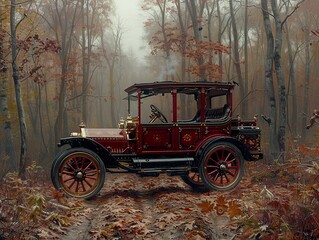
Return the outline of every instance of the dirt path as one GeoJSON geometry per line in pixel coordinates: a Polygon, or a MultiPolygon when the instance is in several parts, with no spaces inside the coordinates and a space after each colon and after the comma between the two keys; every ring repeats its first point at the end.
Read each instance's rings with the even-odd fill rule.
{"type": "Polygon", "coordinates": [[[85,201],[84,208],[77,213],[78,217],[74,225],[68,229],[67,235],[62,238],[67,240],[102,239],[219,239],[231,239],[235,235],[228,226],[230,222],[229,216],[219,212],[220,210],[212,205],[220,195],[219,193],[198,193],[194,192],[178,177],[169,177],[165,175],[155,178],[141,178],[135,175],[123,174],[108,174],[106,180],[105,184],[99,196],[89,201],[85,201]]]}

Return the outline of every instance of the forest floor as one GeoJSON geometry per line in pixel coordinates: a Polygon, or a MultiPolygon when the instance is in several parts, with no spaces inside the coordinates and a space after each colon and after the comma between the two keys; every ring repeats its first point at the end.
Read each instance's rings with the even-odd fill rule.
{"type": "Polygon", "coordinates": [[[319,239],[319,189],[317,178],[319,174],[319,166],[314,162],[303,164],[299,162],[289,162],[283,165],[267,166],[260,163],[247,163],[245,176],[237,188],[228,192],[195,192],[178,177],[170,177],[164,174],[154,178],[142,178],[132,174],[107,174],[105,184],[98,196],[86,201],[69,198],[53,189],[52,184],[47,180],[40,181],[39,167],[34,165],[28,170],[30,173],[29,180],[23,181],[17,178],[15,174],[10,174],[2,181],[0,189],[0,239],[63,239],[67,240],[102,239],[251,239],[319,239]]]}

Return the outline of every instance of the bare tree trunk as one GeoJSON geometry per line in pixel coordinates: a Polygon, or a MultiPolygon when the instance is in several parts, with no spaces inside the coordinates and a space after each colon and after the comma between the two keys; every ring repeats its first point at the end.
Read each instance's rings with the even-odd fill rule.
{"type": "Polygon", "coordinates": [[[303,111],[301,131],[301,136],[302,140],[305,140],[306,134],[306,127],[308,118],[309,110],[309,95],[310,75],[310,64],[311,60],[310,55],[310,46],[309,48],[310,42],[310,32],[308,27],[306,23],[303,28],[305,39],[306,44],[305,45],[305,77],[304,84],[303,103],[303,111]]]}
{"type": "Polygon", "coordinates": [[[23,105],[21,90],[19,75],[17,63],[16,64],[17,58],[17,49],[16,34],[15,11],[15,7],[16,5],[15,0],[11,0],[10,13],[10,28],[11,32],[12,60],[12,71],[15,89],[18,114],[19,119],[20,135],[20,151],[19,172],[18,174],[21,179],[25,179],[25,174],[27,158],[27,129],[25,119],[25,115],[23,105]]]}
{"type": "Polygon", "coordinates": [[[58,93],[59,96],[58,101],[58,113],[55,122],[54,131],[55,129],[55,142],[57,142],[60,138],[68,133],[67,116],[68,118],[66,107],[66,91],[67,78],[69,67],[69,57],[71,49],[73,32],[76,25],[76,19],[79,3],[79,1],[77,1],[71,16],[68,15],[67,3],[63,1],[63,5],[60,11],[59,6],[57,0],[56,0],[55,5],[58,22],[55,31],[56,37],[56,41],[60,43],[61,47],[60,55],[61,67],[60,89],[58,93]],[[67,21],[71,18],[70,22],[67,21]],[[59,39],[59,34],[61,35],[59,39]]]}
{"type": "Polygon", "coordinates": [[[96,17],[95,10],[96,12],[96,6],[93,6],[94,3],[90,4],[90,1],[86,0],[82,0],[82,17],[81,15],[82,21],[82,71],[83,75],[82,88],[82,119],[84,123],[89,122],[88,107],[88,91],[90,84],[90,74],[91,64],[92,46],[92,42],[93,28],[94,20],[96,17]],[[92,11],[90,14],[90,7],[92,11]]]}
{"type": "Polygon", "coordinates": [[[83,122],[87,124],[87,99],[88,79],[89,74],[88,72],[89,64],[87,50],[87,45],[86,32],[88,33],[89,30],[87,24],[89,23],[84,19],[89,17],[88,16],[88,12],[85,12],[85,0],[82,0],[81,3],[82,13],[81,15],[82,25],[82,73],[82,101],[81,108],[82,106],[82,118],[83,122]]]}
{"type": "Polygon", "coordinates": [[[272,9],[274,16],[275,22],[276,36],[274,52],[274,63],[276,75],[278,83],[278,89],[279,111],[278,118],[279,116],[278,123],[278,136],[279,150],[280,154],[278,160],[283,163],[285,155],[285,138],[287,118],[287,109],[286,90],[284,74],[283,73],[281,63],[282,38],[282,22],[281,22],[276,0],[272,0],[271,3],[272,9]]]}
{"type": "MultiPolygon", "coordinates": [[[[204,1],[200,1],[201,5],[199,11],[199,13],[197,13],[197,8],[194,0],[186,0],[187,7],[190,14],[195,39],[197,47],[198,50],[200,47],[200,42],[202,41],[202,37],[200,28],[198,22],[198,21],[202,16],[203,11],[204,7],[204,1]]],[[[206,69],[204,66],[204,58],[200,53],[199,56],[198,55],[197,60],[199,68],[199,76],[201,80],[206,80],[206,76],[205,75],[206,69]]]]}
{"type": "MultiPolygon", "coordinates": [[[[181,1],[179,0],[175,2],[177,8],[179,23],[181,35],[181,45],[180,49],[181,55],[181,60],[180,77],[179,81],[186,81],[186,59],[185,55],[187,38],[187,32],[184,21],[182,16],[181,1]]],[[[181,117],[184,118],[187,113],[188,108],[187,104],[182,104],[180,105],[181,111],[181,117]]],[[[180,101],[181,103],[185,103],[186,101],[186,97],[182,94],[180,94],[180,101]]],[[[185,18],[185,22],[187,21],[185,18]]]]}
{"type": "Polygon", "coordinates": [[[165,63],[165,73],[163,77],[165,79],[159,79],[159,81],[166,80],[164,81],[174,80],[174,71],[172,71],[173,67],[170,50],[170,48],[167,35],[166,32],[165,26],[166,20],[165,18],[166,14],[166,8],[167,0],[164,0],[163,3],[163,7],[158,1],[158,6],[160,10],[161,16],[161,21],[160,25],[162,34],[163,36],[164,47],[165,57],[164,55],[165,63]]]}
{"type": "Polygon", "coordinates": [[[102,33],[101,38],[101,43],[103,52],[107,65],[109,69],[109,80],[110,98],[111,118],[111,124],[113,127],[116,126],[118,120],[118,116],[115,99],[114,86],[115,77],[114,76],[115,66],[117,59],[116,55],[118,55],[121,51],[121,46],[122,32],[119,24],[117,27],[116,32],[113,32],[114,44],[114,45],[111,49],[114,51],[108,53],[104,42],[103,35],[102,33]]]}
{"type": "Polygon", "coordinates": [[[269,156],[271,163],[277,156],[277,146],[278,140],[277,142],[276,125],[276,102],[274,90],[273,77],[272,73],[273,71],[273,60],[274,42],[269,15],[267,2],[269,0],[261,0],[262,11],[264,22],[264,26],[266,34],[267,44],[267,50],[265,62],[265,83],[268,96],[269,106],[269,156]]]}
{"type": "Polygon", "coordinates": [[[186,59],[185,55],[186,47],[187,36],[187,32],[184,21],[183,20],[182,13],[181,4],[180,0],[176,1],[175,2],[176,6],[178,10],[178,16],[180,28],[181,36],[181,62],[180,79],[181,81],[185,81],[186,65],[186,59]]]}
{"type": "Polygon", "coordinates": [[[245,61],[244,66],[245,70],[244,75],[244,99],[245,99],[242,104],[243,104],[243,109],[242,113],[245,118],[248,116],[248,103],[247,99],[248,93],[248,79],[249,75],[248,62],[248,0],[245,0],[245,13],[244,36],[244,51],[245,61]]]}
{"type": "MultiPolygon", "coordinates": [[[[245,91],[244,93],[245,87],[245,83],[244,83],[241,71],[241,65],[239,50],[239,40],[236,22],[234,10],[233,5],[233,0],[229,0],[230,11],[232,27],[233,39],[233,50],[234,58],[235,62],[234,62],[236,73],[237,80],[235,80],[239,82],[240,97],[241,99],[239,100],[243,100],[245,96],[245,91]]],[[[242,117],[246,118],[246,112],[243,110],[245,109],[242,105],[241,107],[241,113],[242,117]]],[[[245,101],[241,103],[245,105],[245,101]]]]}
{"type": "MultiPolygon", "coordinates": [[[[212,19],[214,11],[215,5],[215,0],[214,2],[211,6],[207,1],[205,5],[206,6],[207,16],[208,19],[207,20],[208,41],[211,42],[213,42],[212,37],[212,19]]],[[[211,50],[209,50],[209,63],[212,64],[213,64],[213,51],[211,50]]],[[[212,80],[211,77],[207,80],[211,81],[212,80]]],[[[221,77],[220,75],[219,80],[221,77]]],[[[220,67],[221,69],[221,66],[220,67]]]]}
{"type": "MultiPolygon", "coordinates": [[[[52,112],[49,109],[49,100],[47,88],[47,84],[44,85],[45,91],[45,104],[46,114],[45,114],[47,119],[48,127],[47,132],[48,130],[48,136],[54,136],[54,132],[52,126],[50,113],[52,112]]],[[[53,137],[49,137],[48,141],[49,155],[51,156],[53,154],[55,147],[54,139],[53,137]]]]}
{"type": "MultiPolygon", "coordinates": [[[[217,5],[218,21],[218,40],[217,42],[221,44],[222,40],[222,32],[223,34],[222,27],[222,23],[220,7],[219,0],[217,0],[217,5]]],[[[222,80],[223,67],[223,63],[222,52],[218,52],[218,57],[220,69],[220,73],[221,79],[219,80],[222,80]]]]}
{"type": "Polygon", "coordinates": [[[64,60],[62,59],[62,74],[60,86],[58,102],[58,112],[55,123],[55,128],[54,126],[55,132],[55,142],[57,143],[62,136],[65,135],[67,127],[64,124],[64,119],[66,108],[65,104],[66,94],[66,85],[65,87],[66,82],[66,78],[65,76],[67,71],[67,67],[63,65],[66,65],[65,58],[64,60]]]}
{"type": "MultiPolygon", "coordinates": [[[[289,76],[288,87],[287,92],[288,96],[291,96],[291,104],[287,104],[287,114],[288,116],[289,112],[288,106],[291,106],[290,122],[289,118],[287,118],[288,127],[291,129],[293,137],[296,137],[298,133],[297,126],[297,116],[298,112],[297,99],[296,82],[295,77],[295,71],[294,62],[295,58],[293,55],[292,48],[289,31],[288,20],[285,24],[286,32],[286,38],[288,54],[289,62],[289,76]]],[[[286,14],[288,14],[289,6],[290,5],[286,4],[286,14]]]]}
{"type": "Polygon", "coordinates": [[[16,169],[16,157],[14,149],[14,145],[13,140],[11,124],[11,118],[8,106],[7,92],[8,78],[7,68],[4,57],[4,35],[5,33],[3,28],[1,15],[0,18],[0,117],[2,120],[1,127],[1,131],[5,140],[0,148],[0,152],[3,151],[5,155],[9,157],[8,160],[8,171],[16,169]]]}

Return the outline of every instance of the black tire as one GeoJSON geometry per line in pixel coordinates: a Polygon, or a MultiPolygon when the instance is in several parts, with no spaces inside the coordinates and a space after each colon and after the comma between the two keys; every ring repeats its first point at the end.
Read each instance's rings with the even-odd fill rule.
{"type": "Polygon", "coordinates": [[[106,170],[103,162],[99,156],[91,150],[84,148],[71,148],[64,151],[56,158],[52,164],[51,173],[51,179],[53,184],[55,188],[59,190],[63,190],[67,195],[72,197],[88,199],[94,196],[99,193],[104,184],[106,170]]]}
{"type": "Polygon", "coordinates": [[[195,191],[202,192],[206,192],[210,191],[210,187],[209,189],[205,183],[204,183],[200,177],[198,172],[190,171],[188,171],[190,172],[186,175],[181,176],[181,179],[187,184],[195,191]]]}
{"type": "Polygon", "coordinates": [[[200,177],[207,186],[214,190],[221,190],[225,191],[230,190],[234,188],[238,185],[242,178],[244,170],[244,162],[243,157],[239,149],[234,145],[230,143],[226,142],[217,142],[207,147],[202,156],[200,165],[199,170],[200,177]]]}

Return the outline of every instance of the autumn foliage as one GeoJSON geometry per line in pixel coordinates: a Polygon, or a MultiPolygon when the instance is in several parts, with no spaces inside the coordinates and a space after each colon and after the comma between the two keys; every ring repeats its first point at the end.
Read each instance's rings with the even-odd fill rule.
{"type": "Polygon", "coordinates": [[[195,9],[182,9],[178,5],[177,1],[155,1],[145,0],[141,8],[145,11],[150,11],[156,9],[161,9],[158,17],[150,18],[144,22],[144,25],[151,34],[149,44],[152,50],[151,53],[154,55],[158,55],[163,54],[167,59],[173,53],[182,57],[182,58],[186,58],[187,66],[183,71],[189,73],[196,78],[203,78],[203,72],[206,79],[220,79],[222,75],[222,68],[218,62],[217,54],[224,54],[228,55],[230,47],[214,41],[207,37],[208,34],[202,26],[206,25],[207,19],[199,16],[195,23],[199,26],[194,26],[189,19],[190,17],[188,11],[191,12],[195,9]],[[185,19],[181,16],[187,16],[185,19]],[[198,34],[194,34],[195,30],[198,34]]]}

